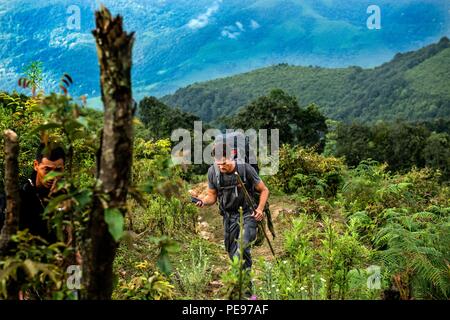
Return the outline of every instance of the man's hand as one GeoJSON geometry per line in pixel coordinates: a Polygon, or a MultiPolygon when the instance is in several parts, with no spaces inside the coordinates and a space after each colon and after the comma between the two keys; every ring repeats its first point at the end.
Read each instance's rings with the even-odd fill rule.
{"type": "Polygon", "coordinates": [[[260,197],[258,207],[253,214],[253,215],[257,221],[261,221],[264,217],[263,211],[265,207],[269,195],[269,191],[262,180],[255,186],[255,190],[260,193],[260,197]]]}
{"type": "Polygon", "coordinates": [[[201,208],[205,206],[205,204],[203,200],[202,199],[198,199],[200,200],[198,201],[194,204],[198,207],[202,207],[201,208]]]}
{"type": "Polygon", "coordinates": [[[208,192],[206,196],[204,197],[199,197],[198,198],[197,193],[193,192],[195,191],[189,190],[190,195],[197,198],[201,201],[197,201],[195,204],[196,206],[201,208],[213,205],[216,203],[217,199],[217,191],[214,189],[208,189],[208,192]]]}
{"type": "Polygon", "coordinates": [[[197,207],[204,207],[205,203],[204,205],[204,200],[199,198],[197,193],[196,192],[192,190],[188,190],[188,191],[193,198],[198,198],[196,199],[200,200],[194,203],[197,207]]]}
{"type": "Polygon", "coordinates": [[[252,214],[252,215],[255,219],[257,221],[261,221],[263,219],[264,215],[262,210],[257,208],[252,214]]]}

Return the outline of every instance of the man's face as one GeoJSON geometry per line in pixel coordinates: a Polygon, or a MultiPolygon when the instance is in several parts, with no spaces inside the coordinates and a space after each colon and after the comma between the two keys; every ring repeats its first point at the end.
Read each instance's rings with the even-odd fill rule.
{"type": "Polygon", "coordinates": [[[218,167],[220,172],[225,173],[229,173],[233,172],[234,168],[234,161],[229,159],[223,158],[221,159],[215,159],[215,162],[218,167]]]}
{"type": "Polygon", "coordinates": [[[44,157],[40,163],[36,159],[34,162],[34,169],[37,173],[36,182],[36,187],[43,187],[49,189],[51,188],[53,184],[55,179],[44,181],[45,176],[50,172],[54,171],[57,172],[64,172],[64,163],[63,159],[59,159],[55,161],[51,161],[47,158],[44,157]]]}

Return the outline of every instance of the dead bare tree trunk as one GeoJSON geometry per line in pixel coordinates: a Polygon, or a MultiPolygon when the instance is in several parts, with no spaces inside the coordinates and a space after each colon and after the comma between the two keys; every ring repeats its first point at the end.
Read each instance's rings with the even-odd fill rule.
{"type": "Polygon", "coordinates": [[[99,198],[106,194],[108,198],[107,204],[108,208],[118,208],[124,215],[126,210],[126,201],[131,170],[133,131],[132,125],[133,111],[131,80],[132,50],[134,39],[134,33],[127,34],[123,29],[121,16],[112,17],[108,9],[102,6],[100,10],[96,12],[96,28],[93,33],[96,40],[100,71],[102,99],[104,106],[104,124],[101,150],[100,165],[97,169],[98,182],[94,204],[94,208],[90,218],[85,239],[83,262],[83,280],[84,286],[83,299],[95,300],[100,299],[110,299],[112,292],[112,268],[118,244],[114,240],[110,234],[105,220],[104,207],[104,202],[99,198]]]}
{"type": "Polygon", "coordinates": [[[18,179],[19,177],[18,161],[19,151],[19,146],[17,134],[11,130],[7,130],[4,132],[5,172],[5,182],[6,204],[6,216],[5,223],[1,231],[0,238],[0,256],[8,254],[6,253],[10,244],[11,236],[17,232],[19,224],[20,214],[20,199],[18,179]]]}
{"type": "MultiPolygon", "coordinates": [[[[6,214],[5,223],[1,231],[0,238],[0,256],[7,256],[11,248],[11,236],[15,234],[18,230],[20,218],[20,202],[21,204],[19,189],[19,170],[18,166],[19,146],[17,134],[11,130],[5,130],[4,135],[5,171],[6,214]]],[[[19,284],[15,280],[7,284],[7,300],[14,300],[18,299],[19,289],[19,284]]]]}

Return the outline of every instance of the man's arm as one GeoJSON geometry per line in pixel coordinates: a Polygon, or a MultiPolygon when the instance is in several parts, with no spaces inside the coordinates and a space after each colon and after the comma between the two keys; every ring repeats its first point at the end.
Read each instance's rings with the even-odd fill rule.
{"type": "Polygon", "coordinates": [[[207,196],[202,199],[200,198],[201,201],[196,203],[196,206],[201,207],[210,206],[215,204],[217,200],[217,191],[218,190],[209,188],[208,191],[207,196]]]}
{"type": "Polygon", "coordinates": [[[269,190],[266,186],[262,180],[261,179],[259,183],[255,185],[255,190],[260,193],[260,197],[258,206],[254,213],[252,214],[255,218],[257,221],[261,221],[264,217],[263,212],[267,201],[269,196],[269,190]]]}

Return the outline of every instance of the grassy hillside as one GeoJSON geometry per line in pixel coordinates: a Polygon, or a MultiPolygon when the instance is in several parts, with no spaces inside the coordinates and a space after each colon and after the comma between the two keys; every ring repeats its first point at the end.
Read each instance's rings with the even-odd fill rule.
{"type": "Polygon", "coordinates": [[[420,120],[446,117],[450,111],[450,40],[444,37],[437,44],[433,44],[416,51],[396,55],[391,61],[372,69],[363,69],[359,67],[338,68],[338,69],[315,67],[293,66],[281,64],[230,77],[194,84],[178,90],[172,95],[165,96],[160,100],[172,106],[178,106],[201,117],[204,121],[211,121],[220,116],[232,114],[255,98],[267,94],[272,88],[280,88],[297,97],[302,106],[315,102],[327,116],[335,119],[347,121],[357,120],[365,122],[398,118],[409,120],[420,120]]]}

